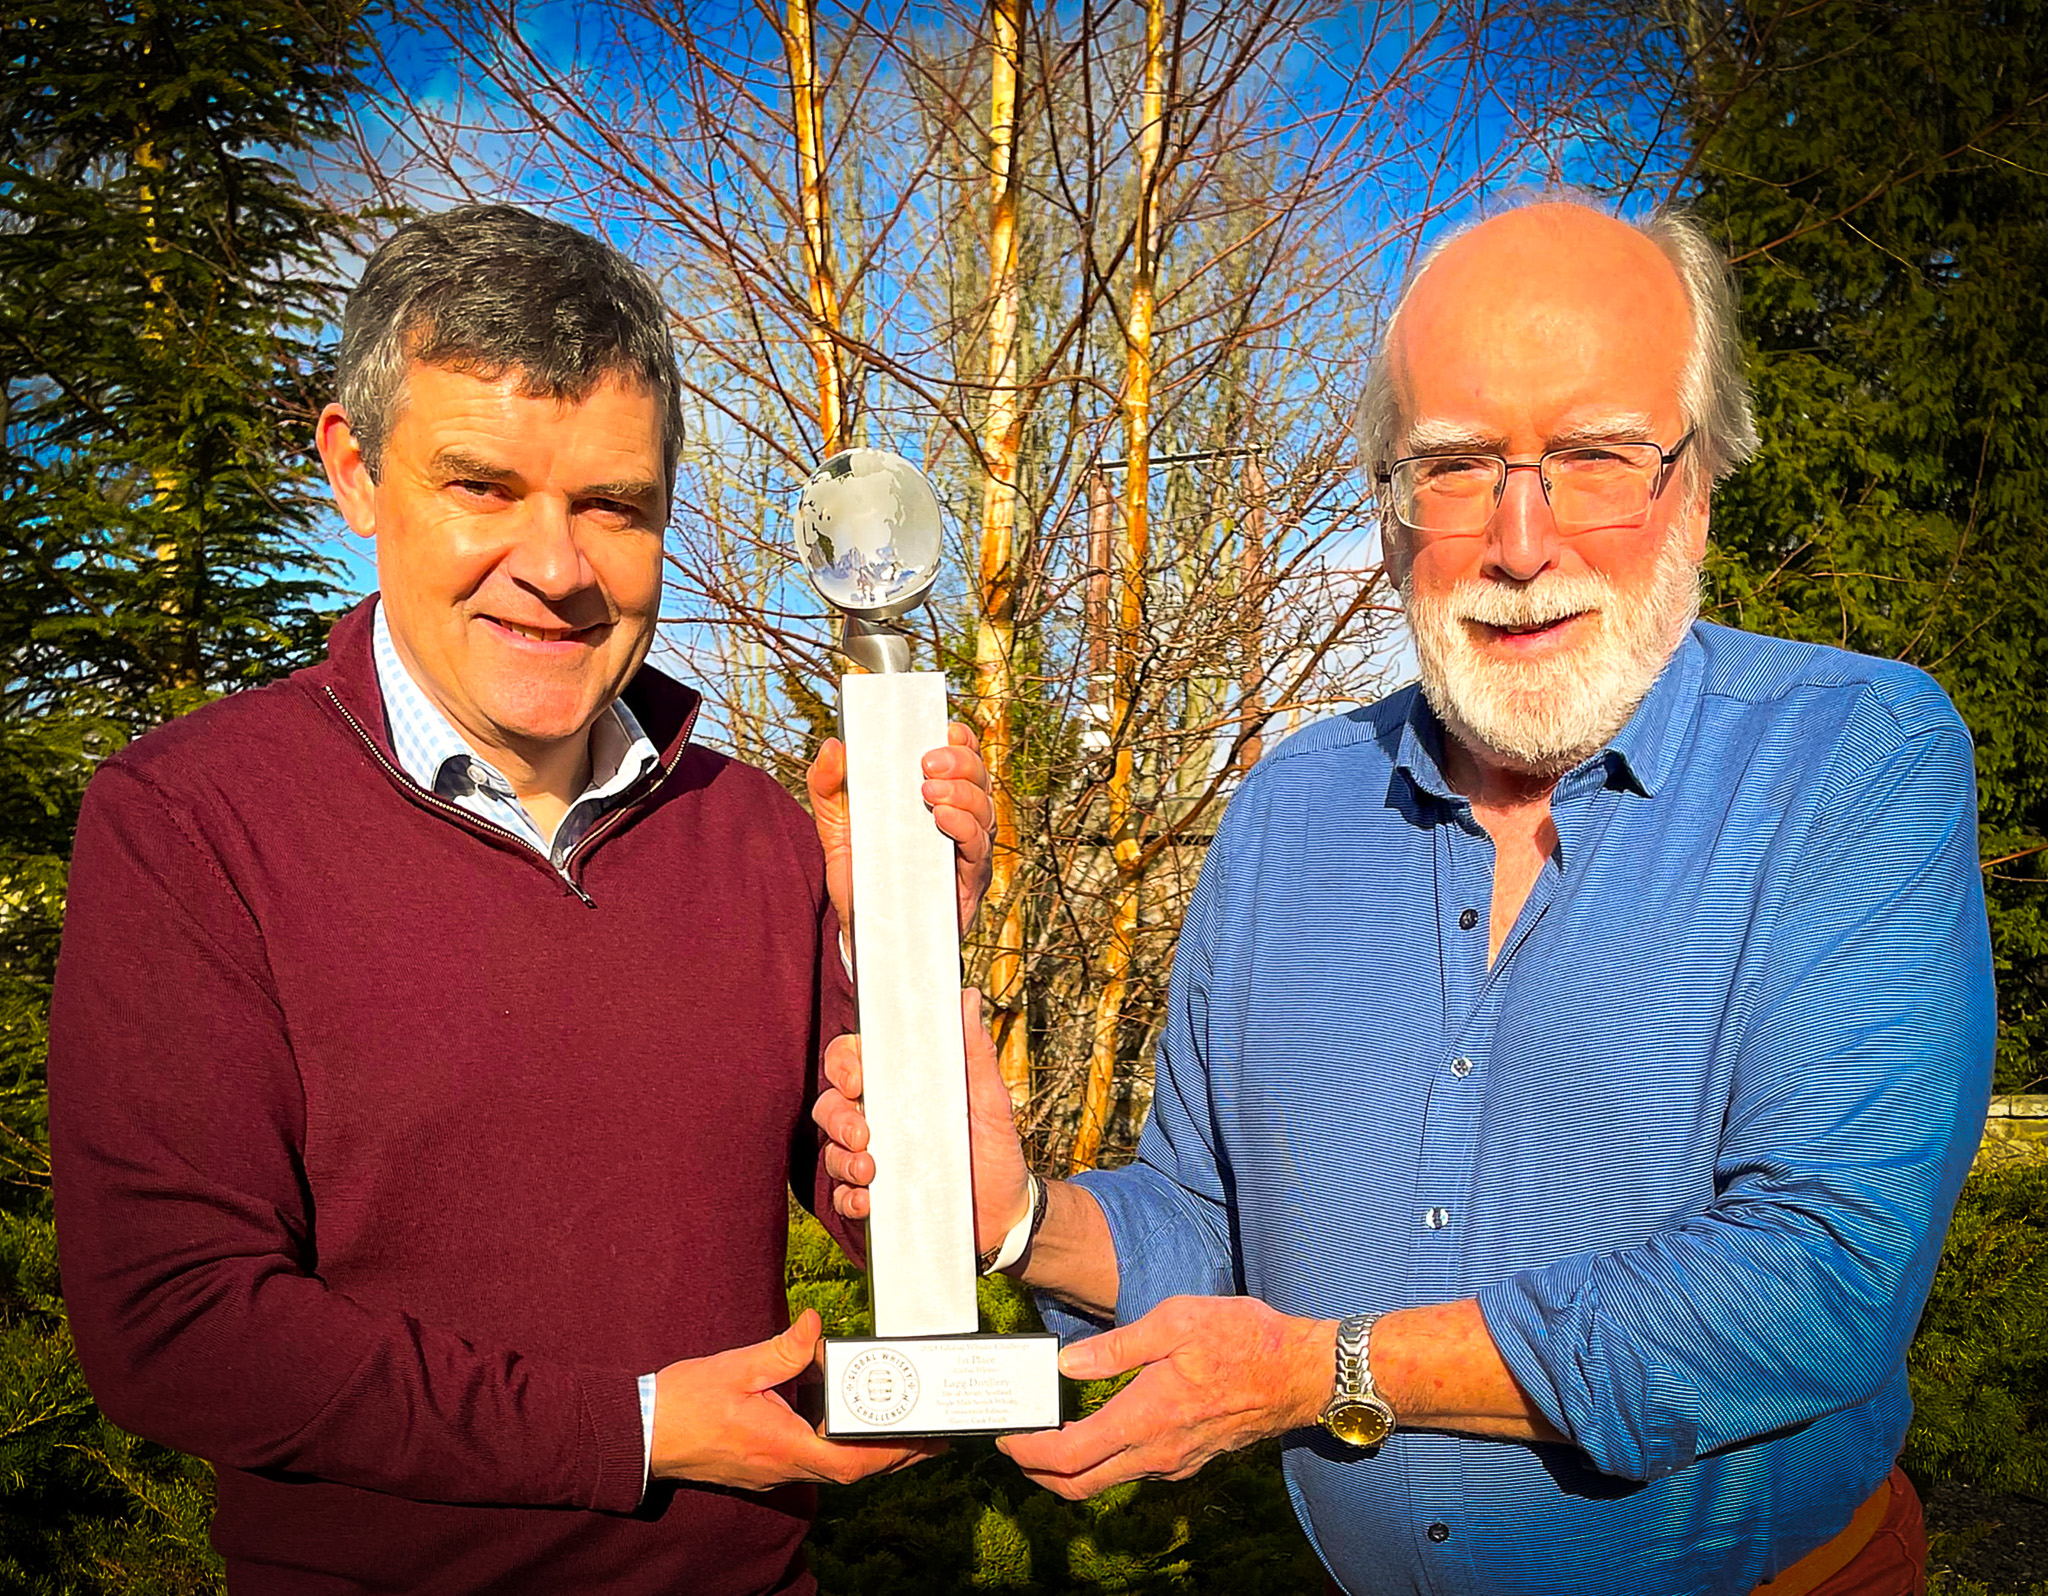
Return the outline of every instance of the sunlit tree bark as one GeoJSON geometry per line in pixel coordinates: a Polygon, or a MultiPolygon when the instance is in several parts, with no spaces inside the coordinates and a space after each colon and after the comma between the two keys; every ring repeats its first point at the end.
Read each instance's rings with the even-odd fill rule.
{"type": "Polygon", "coordinates": [[[841,308],[828,203],[820,87],[818,82],[814,20],[810,0],[788,0],[781,29],[790,93],[809,318],[805,338],[816,372],[819,446],[821,456],[833,455],[845,447],[846,385],[838,344],[841,308]]]}
{"type": "Polygon", "coordinates": [[[1115,605],[1111,723],[1114,744],[1108,795],[1109,827],[1116,877],[1085,1089],[1071,1155],[1074,1169],[1092,1167],[1100,1153],[1110,1109],[1128,977],[1135,943],[1141,890],[1140,814],[1135,801],[1136,749],[1129,730],[1137,705],[1147,582],[1156,267],[1159,237],[1157,214],[1167,107],[1168,46],[1166,0],[1147,0],[1137,175],[1136,245],[1124,325],[1126,372],[1121,406],[1125,449],[1122,534],[1115,544],[1115,605]]]}
{"type": "Polygon", "coordinates": [[[995,0],[990,9],[990,61],[987,404],[980,440],[984,475],[979,568],[980,609],[976,639],[976,680],[980,738],[993,786],[993,869],[988,901],[1000,919],[988,965],[988,995],[1002,1073],[1014,1102],[1023,1106],[1031,1092],[1031,1063],[1023,984],[1024,905],[1017,891],[1019,854],[1012,756],[1013,651],[1015,646],[1017,473],[1022,411],[1017,385],[1018,253],[1015,169],[1021,0],[995,0]]]}

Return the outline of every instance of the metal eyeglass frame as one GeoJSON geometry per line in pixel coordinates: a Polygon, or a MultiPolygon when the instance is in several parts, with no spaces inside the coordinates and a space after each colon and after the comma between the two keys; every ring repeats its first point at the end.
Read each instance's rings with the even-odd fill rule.
{"type": "MultiPolygon", "coordinates": [[[[1509,473],[1517,469],[1537,470],[1546,506],[1556,515],[1551,499],[1551,483],[1543,467],[1554,456],[1603,446],[1597,443],[1581,443],[1547,451],[1533,461],[1511,461],[1500,455],[1477,451],[1458,451],[1402,457],[1374,474],[1377,483],[1390,489],[1394,473],[1403,466],[1417,461],[1446,458],[1491,459],[1501,464],[1502,470],[1495,483],[1491,508],[1475,530],[1482,530],[1498,511],[1504,495],[1509,473]]],[[[1667,486],[1672,469],[1696,436],[1697,428],[1688,430],[1667,452],[1651,440],[1625,440],[1631,444],[1646,442],[1659,449],[1660,465],[1652,484],[1644,512],[1645,516],[1667,486]]]]}

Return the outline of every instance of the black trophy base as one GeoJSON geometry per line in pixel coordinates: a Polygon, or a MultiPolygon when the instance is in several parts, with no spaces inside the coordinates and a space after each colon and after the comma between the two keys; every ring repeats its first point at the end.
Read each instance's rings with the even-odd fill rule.
{"type": "Polygon", "coordinates": [[[824,1435],[834,1439],[990,1435],[1057,1428],[1061,1421],[1056,1335],[1038,1333],[876,1338],[826,1338],[824,1435]]]}

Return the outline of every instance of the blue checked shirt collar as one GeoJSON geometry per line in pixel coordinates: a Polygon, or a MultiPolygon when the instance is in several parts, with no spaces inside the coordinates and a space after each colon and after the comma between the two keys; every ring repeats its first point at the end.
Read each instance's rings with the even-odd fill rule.
{"type": "Polygon", "coordinates": [[[591,727],[591,783],[565,815],[552,838],[544,837],[502,773],[473,751],[415,681],[398,656],[381,602],[374,613],[372,652],[393,752],[404,771],[417,785],[514,834],[559,865],[576,842],[634,786],[659,757],[654,745],[623,700],[616,700],[591,727]]]}
{"type": "MultiPolygon", "coordinates": [[[[1704,657],[1696,632],[1689,627],[1679,646],[1627,723],[1602,750],[1559,780],[1561,794],[1603,783],[1653,798],[1669,779],[1689,739],[1701,695],[1704,657]]],[[[1443,727],[1424,694],[1418,690],[1401,733],[1394,768],[1421,792],[1452,806],[1462,803],[1442,771],[1443,727]]]]}

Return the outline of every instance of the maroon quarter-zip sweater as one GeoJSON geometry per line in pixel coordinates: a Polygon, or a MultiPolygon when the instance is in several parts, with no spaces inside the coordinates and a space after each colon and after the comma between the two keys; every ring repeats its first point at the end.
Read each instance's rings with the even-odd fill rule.
{"type": "Polygon", "coordinates": [[[810,820],[766,774],[688,743],[697,696],[647,669],[625,696],[663,756],[633,797],[577,845],[566,880],[527,846],[409,783],[388,749],[364,604],[335,627],[329,661],[271,687],[232,696],[144,737],[97,772],[83,806],[51,1024],[51,1134],[64,1294],[85,1375],[114,1422],[218,1465],[215,1535],[237,1594],[361,1592],[739,1593],[810,1590],[800,1553],[811,1496],[653,1485],[645,1501],[637,1377],[673,1361],[758,1341],[785,1327],[786,1189],[817,1202],[825,1189],[807,1118],[823,1041],[851,1027],[851,1002],[810,820]]]}

